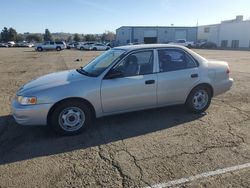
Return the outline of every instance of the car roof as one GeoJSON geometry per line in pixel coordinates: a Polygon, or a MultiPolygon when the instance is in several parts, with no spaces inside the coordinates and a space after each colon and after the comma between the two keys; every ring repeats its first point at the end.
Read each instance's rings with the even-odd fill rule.
{"type": "Polygon", "coordinates": [[[116,47],[113,49],[117,49],[126,50],[128,52],[135,50],[151,49],[158,48],[176,48],[181,49],[187,52],[193,56],[199,63],[205,62],[207,61],[206,59],[195,52],[191,50],[186,47],[180,45],[170,44],[141,44],[139,45],[131,45],[116,47]]]}
{"type": "Polygon", "coordinates": [[[115,47],[115,49],[123,49],[127,51],[137,50],[142,49],[160,48],[168,48],[172,47],[177,48],[186,49],[188,48],[179,45],[165,44],[142,44],[138,45],[130,45],[115,47]]]}

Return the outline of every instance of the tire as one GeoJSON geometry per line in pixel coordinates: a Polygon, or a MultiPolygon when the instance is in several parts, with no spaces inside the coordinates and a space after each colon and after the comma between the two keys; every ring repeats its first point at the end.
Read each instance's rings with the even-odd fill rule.
{"type": "Polygon", "coordinates": [[[38,47],[37,50],[39,52],[43,51],[44,50],[40,47],[38,47]]]}
{"type": "Polygon", "coordinates": [[[196,114],[201,113],[207,110],[207,109],[210,105],[212,96],[212,92],[210,88],[206,86],[197,86],[191,91],[186,101],[186,106],[189,111],[196,114]]]}
{"type": "Polygon", "coordinates": [[[57,52],[58,51],[61,51],[61,47],[56,47],[57,52]]]}
{"type": "Polygon", "coordinates": [[[82,47],[80,47],[80,50],[84,50],[84,48],[82,47]]]}
{"type": "Polygon", "coordinates": [[[93,51],[97,51],[97,48],[95,47],[94,46],[93,51]]]}
{"type": "Polygon", "coordinates": [[[49,118],[48,124],[58,133],[62,135],[70,136],[79,134],[83,132],[89,125],[90,127],[92,117],[91,112],[89,106],[82,102],[75,100],[71,100],[73,101],[66,101],[58,105],[52,112],[49,118]]]}

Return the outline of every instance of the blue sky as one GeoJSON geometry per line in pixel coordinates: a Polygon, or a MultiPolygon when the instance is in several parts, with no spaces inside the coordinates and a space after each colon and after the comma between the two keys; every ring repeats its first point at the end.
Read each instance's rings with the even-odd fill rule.
{"type": "Polygon", "coordinates": [[[19,33],[28,32],[43,32],[46,27],[52,32],[90,33],[102,33],[107,30],[113,31],[121,26],[169,26],[173,24],[176,26],[196,26],[198,20],[199,25],[219,23],[221,20],[232,19],[237,15],[244,15],[245,20],[250,18],[250,0],[163,0],[40,0],[5,0],[1,2],[0,30],[5,26],[10,27],[14,27],[19,33]]]}

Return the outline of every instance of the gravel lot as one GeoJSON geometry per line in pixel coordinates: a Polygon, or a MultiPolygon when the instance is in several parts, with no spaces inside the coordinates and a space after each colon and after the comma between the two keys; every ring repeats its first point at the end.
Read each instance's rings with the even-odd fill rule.
{"type": "MultiPolygon", "coordinates": [[[[72,50],[66,50],[59,52],[45,52],[39,53],[27,48],[13,48],[5,49],[1,48],[0,53],[0,181],[0,188],[9,187],[144,187],[192,176],[206,172],[237,165],[245,164],[250,162],[250,51],[233,51],[195,50],[200,54],[209,59],[215,59],[228,61],[231,68],[231,75],[235,80],[232,90],[221,96],[214,98],[211,105],[206,114],[200,115],[188,114],[182,106],[165,108],[143,111],[98,119],[90,129],[80,135],[72,137],[61,137],[55,134],[47,127],[25,127],[17,125],[10,115],[11,111],[10,107],[11,101],[17,89],[28,81],[44,74],[62,70],[75,68],[81,66],[101,52],[87,52],[72,50]]],[[[185,187],[250,187],[250,167],[240,170],[206,178],[179,185],[185,187]]]]}

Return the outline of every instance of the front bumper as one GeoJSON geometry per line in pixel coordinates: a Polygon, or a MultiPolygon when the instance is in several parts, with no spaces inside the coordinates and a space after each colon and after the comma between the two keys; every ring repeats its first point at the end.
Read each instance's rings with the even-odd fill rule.
{"type": "Polygon", "coordinates": [[[47,116],[49,111],[53,104],[46,104],[28,105],[20,105],[15,99],[12,103],[12,114],[15,120],[18,124],[25,125],[46,125],[47,123],[47,116]]]}

